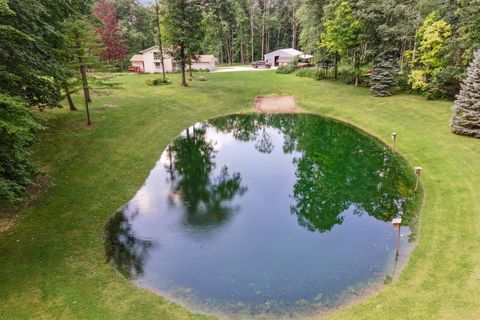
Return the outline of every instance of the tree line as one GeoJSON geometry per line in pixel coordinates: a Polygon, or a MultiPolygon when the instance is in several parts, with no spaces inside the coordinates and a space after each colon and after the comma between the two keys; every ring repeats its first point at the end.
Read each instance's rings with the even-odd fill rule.
{"type": "Polygon", "coordinates": [[[157,0],[148,6],[136,0],[34,0],[24,1],[0,0],[0,199],[14,201],[24,195],[28,186],[34,183],[35,170],[29,161],[28,148],[35,140],[38,131],[42,129],[31,112],[31,108],[45,109],[60,106],[60,101],[65,98],[71,111],[77,109],[71,94],[82,91],[87,115],[87,124],[91,124],[89,105],[92,99],[91,90],[98,83],[105,85],[92,71],[116,71],[125,69],[132,55],[142,50],[158,44],[177,60],[182,72],[182,84],[186,85],[185,70],[197,54],[214,54],[221,63],[247,63],[263,59],[264,54],[277,49],[291,47],[313,54],[316,67],[332,77],[346,77],[349,83],[361,85],[367,82],[374,96],[388,96],[398,87],[434,98],[453,98],[459,91],[461,82],[467,75],[467,67],[480,47],[480,0],[242,0],[157,0]]]}

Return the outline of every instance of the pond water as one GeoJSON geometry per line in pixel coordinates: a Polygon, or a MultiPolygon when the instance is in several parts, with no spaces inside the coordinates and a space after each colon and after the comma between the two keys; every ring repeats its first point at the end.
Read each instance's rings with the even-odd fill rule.
{"type": "Polygon", "coordinates": [[[303,114],[273,115],[228,115],[200,123],[183,131],[165,150],[144,184],[134,197],[111,218],[106,228],[106,252],[108,260],[125,276],[192,310],[226,315],[249,316],[306,314],[338,306],[370,287],[381,283],[395,271],[398,243],[401,253],[408,252],[410,232],[408,225],[413,221],[414,203],[414,177],[412,171],[401,158],[375,139],[346,124],[316,116],[303,114]],[[401,215],[403,228],[393,229],[391,220],[401,215]]]}

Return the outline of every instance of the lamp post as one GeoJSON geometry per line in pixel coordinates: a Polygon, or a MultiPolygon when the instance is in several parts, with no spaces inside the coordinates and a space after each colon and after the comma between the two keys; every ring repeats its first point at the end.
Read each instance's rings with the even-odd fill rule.
{"type": "Polygon", "coordinates": [[[395,146],[397,137],[397,133],[395,132],[394,131],[391,135],[393,143],[392,144],[392,148],[395,149],[395,146]]]}

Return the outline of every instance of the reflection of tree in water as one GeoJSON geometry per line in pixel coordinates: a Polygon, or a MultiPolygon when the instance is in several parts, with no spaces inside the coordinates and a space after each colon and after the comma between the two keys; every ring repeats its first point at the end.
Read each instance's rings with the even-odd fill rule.
{"type": "Polygon", "coordinates": [[[238,195],[242,195],[247,189],[241,185],[241,177],[239,173],[230,174],[226,166],[222,167],[218,176],[212,178],[212,172],[215,168],[214,157],[214,149],[211,142],[206,141],[205,129],[201,127],[192,127],[192,130],[187,129],[186,134],[173,141],[168,150],[172,153],[169,158],[172,163],[172,188],[170,194],[170,204],[181,203],[185,208],[184,223],[189,226],[203,229],[220,226],[228,220],[234,210],[228,202],[238,195]]]}
{"type": "MultiPolygon", "coordinates": [[[[238,115],[215,119],[208,122],[221,131],[230,132],[241,140],[256,141],[266,127],[272,127],[281,131],[284,137],[283,152],[300,154],[294,158],[297,179],[294,186],[293,195],[295,202],[290,211],[297,215],[299,224],[311,231],[317,230],[323,232],[331,230],[335,225],[343,222],[342,212],[353,206],[355,214],[361,215],[365,212],[381,221],[389,221],[401,211],[408,213],[409,199],[412,195],[413,178],[405,174],[405,163],[379,142],[353,128],[338,122],[314,116],[302,115],[238,115]]],[[[405,215],[403,220],[408,223],[409,216],[405,215]]]]}
{"type": "Polygon", "coordinates": [[[151,241],[139,239],[133,233],[131,220],[139,213],[129,214],[130,208],[127,204],[123,209],[119,210],[109,221],[106,226],[105,233],[105,246],[107,261],[112,262],[125,277],[133,279],[140,277],[143,273],[143,266],[149,250],[154,245],[151,241]]]}
{"type": "Polygon", "coordinates": [[[269,118],[265,115],[262,114],[258,115],[235,115],[213,119],[208,122],[221,131],[228,132],[234,136],[237,140],[244,141],[254,141],[255,148],[260,152],[268,154],[272,152],[274,148],[274,145],[271,137],[267,131],[267,127],[269,127],[269,118]]]}

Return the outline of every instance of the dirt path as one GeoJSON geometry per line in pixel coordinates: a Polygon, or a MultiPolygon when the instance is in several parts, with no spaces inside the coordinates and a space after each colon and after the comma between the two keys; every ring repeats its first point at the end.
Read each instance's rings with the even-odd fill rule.
{"type": "Polygon", "coordinates": [[[256,111],[267,113],[291,113],[296,111],[296,104],[294,96],[286,96],[280,95],[282,96],[258,96],[255,98],[254,107],[256,111]]]}

